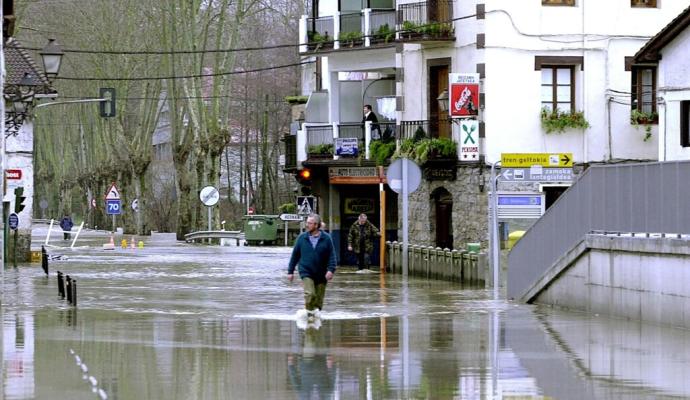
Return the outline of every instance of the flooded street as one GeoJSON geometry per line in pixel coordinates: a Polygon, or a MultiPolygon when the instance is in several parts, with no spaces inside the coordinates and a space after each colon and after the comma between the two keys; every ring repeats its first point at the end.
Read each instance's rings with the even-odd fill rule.
{"type": "Polygon", "coordinates": [[[688,331],[491,300],[491,291],[450,283],[410,278],[406,286],[400,276],[376,273],[358,274],[352,269],[340,269],[328,288],[320,329],[301,330],[295,322],[295,312],[304,306],[300,282],[288,283],[285,277],[290,248],[218,247],[183,245],[151,245],[143,249],[102,250],[96,239],[75,250],[50,248],[51,256],[62,258],[51,261],[49,279],[36,263],[5,269],[2,304],[2,399],[385,399],[416,398],[425,399],[556,398],[561,399],[690,398],[690,335],[688,331]],[[78,307],[72,307],[58,296],[56,273],[58,269],[78,280],[78,307]]]}

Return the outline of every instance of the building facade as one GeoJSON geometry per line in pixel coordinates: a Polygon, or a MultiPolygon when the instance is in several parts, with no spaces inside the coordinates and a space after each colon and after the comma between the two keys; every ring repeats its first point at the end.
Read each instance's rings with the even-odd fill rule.
{"type": "MultiPolygon", "coordinates": [[[[333,168],[350,167],[353,174],[365,173],[355,168],[387,166],[390,161],[380,150],[386,136],[394,137],[398,154],[406,152],[405,140],[434,139],[423,153],[415,152],[425,177],[410,199],[410,239],[412,243],[460,249],[468,242],[487,243],[489,168],[505,153],[572,153],[577,172],[591,163],[651,160],[659,159],[658,115],[651,72],[631,60],[645,42],[682,11],[686,4],[648,0],[595,1],[591,0],[486,0],[482,1],[430,0],[424,2],[385,0],[312,1],[312,11],[300,20],[300,54],[315,61],[305,67],[303,89],[309,96],[304,121],[295,138],[295,171],[305,167],[314,170],[312,191],[319,199],[319,208],[341,245],[355,211],[346,204],[367,203],[375,221],[380,207],[378,180],[344,179],[333,168]],[[448,118],[448,95],[450,74],[479,74],[480,90],[476,112],[479,157],[464,160],[457,146],[467,139],[458,120],[448,118]],[[357,157],[334,154],[345,139],[358,139],[357,157]],[[362,123],[362,105],[371,104],[380,123],[362,123]],[[457,147],[454,153],[433,150],[449,140],[457,147]]],[[[499,190],[544,193],[548,206],[571,182],[500,183],[499,190]]],[[[386,229],[395,239],[400,230],[400,198],[386,186],[388,207],[386,229]]]]}

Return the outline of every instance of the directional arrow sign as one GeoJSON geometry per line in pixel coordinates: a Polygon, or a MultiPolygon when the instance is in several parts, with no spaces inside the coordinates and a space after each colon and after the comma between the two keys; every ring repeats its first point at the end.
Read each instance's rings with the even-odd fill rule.
{"type": "Polygon", "coordinates": [[[299,215],[295,214],[282,214],[278,217],[283,221],[301,221],[302,219],[303,218],[299,215]]]}
{"type": "Polygon", "coordinates": [[[569,182],[573,181],[573,173],[572,168],[544,168],[540,166],[529,168],[511,168],[503,169],[503,171],[499,177],[502,181],[512,181],[517,182],[521,181],[532,182],[569,182]]]}
{"type": "Polygon", "coordinates": [[[573,160],[572,153],[501,153],[501,166],[505,168],[528,168],[533,166],[552,167],[573,167],[573,160]]]}

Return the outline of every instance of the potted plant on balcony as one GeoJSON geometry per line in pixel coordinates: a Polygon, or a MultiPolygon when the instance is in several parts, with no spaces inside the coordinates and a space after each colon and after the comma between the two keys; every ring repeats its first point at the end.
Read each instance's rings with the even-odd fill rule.
{"type": "Polygon", "coordinates": [[[413,160],[422,166],[427,165],[438,165],[450,163],[454,164],[457,160],[457,145],[452,139],[446,138],[425,138],[419,140],[411,139],[407,139],[402,142],[398,151],[394,154],[393,158],[400,158],[405,157],[413,160]]]}
{"type": "Polygon", "coordinates": [[[308,158],[322,158],[320,159],[329,158],[333,157],[334,148],[333,144],[329,143],[323,143],[325,144],[313,145],[308,147],[308,158]]]}
{"type": "Polygon", "coordinates": [[[374,35],[374,41],[377,43],[387,43],[392,42],[395,38],[395,32],[390,28],[389,24],[385,24],[380,26],[374,35]]]}
{"type": "Polygon", "coordinates": [[[376,165],[384,165],[388,164],[396,149],[396,142],[392,140],[388,141],[376,140],[371,143],[370,148],[370,155],[371,159],[375,160],[376,165]]]}
{"type": "Polygon", "coordinates": [[[552,111],[542,107],[541,114],[541,121],[542,127],[546,129],[546,133],[559,132],[564,132],[567,128],[582,129],[586,129],[590,127],[590,125],[584,117],[584,113],[580,111],[562,111],[558,109],[552,111]]]}
{"type": "Polygon", "coordinates": [[[317,51],[323,48],[329,48],[332,44],[332,38],[328,35],[328,31],[321,35],[319,32],[312,31],[308,31],[307,35],[308,37],[308,46],[307,46],[309,50],[317,51]]]}
{"type": "Polygon", "coordinates": [[[639,128],[640,125],[644,125],[645,135],[642,141],[647,141],[651,138],[652,134],[652,125],[658,122],[658,114],[654,111],[646,112],[636,109],[631,110],[630,120],[631,124],[639,128]]]}
{"type": "Polygon", "coordinates": [[[339,37],[339,41],[341,42],[341,46],[345,45],[351,48],[357,45],[361,45],[363,42],[363,36],[361,32],[340,32],[339,37]]]}
{"type": "Polygon", "coordinates": [[[411,21],[408,20],[403,22],[401,36],[407,39],[411,39],[415,37],[421,36],[422,34],[423,27],[411,21]]]}

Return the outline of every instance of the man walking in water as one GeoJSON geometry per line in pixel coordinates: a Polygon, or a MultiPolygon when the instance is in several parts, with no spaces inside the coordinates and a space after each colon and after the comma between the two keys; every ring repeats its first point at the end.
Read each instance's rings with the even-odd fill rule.
{"type": "Polygon", "coordinates": [[[307,219],[306,226],[306,232],[302,233],[296,240],[288,266],[288,280],[293,282],[295,266],[299,265],[298,273],[303,282],[305,305],[308,318],[319,317],[319,312],[323,308],[323,304],[327,282],[333,278],[336,268],[336,258],[334,245],[330,235],[320,229],[321,219],[318,214],[310,214],[307,219]]]}

